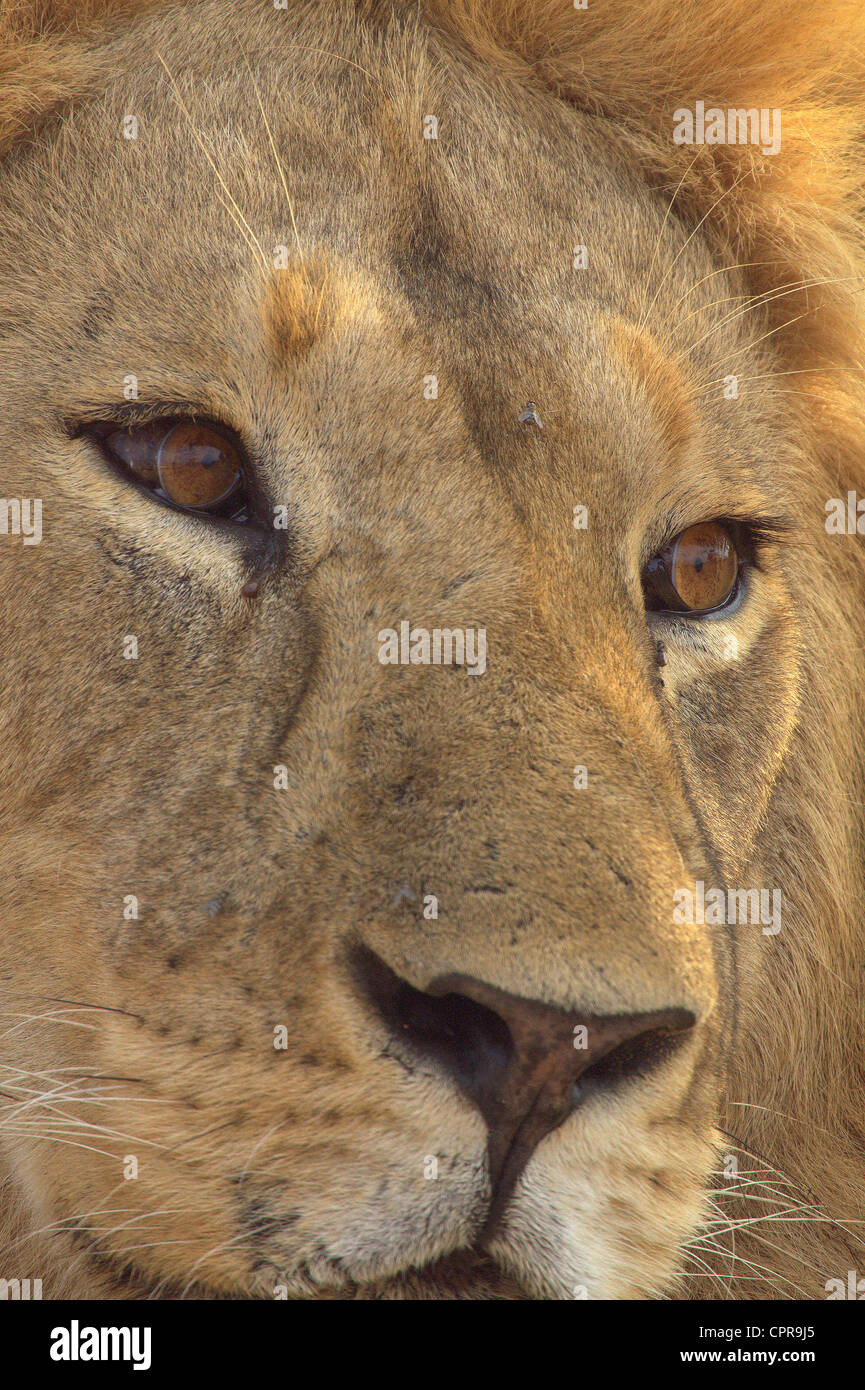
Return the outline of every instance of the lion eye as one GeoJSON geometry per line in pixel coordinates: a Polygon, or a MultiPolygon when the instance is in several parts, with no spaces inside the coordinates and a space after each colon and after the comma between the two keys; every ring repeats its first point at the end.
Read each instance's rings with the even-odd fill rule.
{"type": "Polygon", "coordinates": [[[183,420],[171,423],[158,421],[101,434],[103,447],[115,463],[140,484],[182,509],[234,517],[246,503],[242,460],[239,450],[227,433],[212,425],[183,420]]]}
{"type": "Polygon", "coordinates": [[[717,520],[693,525],[682,532],[650,561],[644,572],[643,581],[648,607],[656,611],[670,611],[698,615],[708,613],[723,607],[736,592],[739,574],[740,558],[728,527],[717,520]]]}

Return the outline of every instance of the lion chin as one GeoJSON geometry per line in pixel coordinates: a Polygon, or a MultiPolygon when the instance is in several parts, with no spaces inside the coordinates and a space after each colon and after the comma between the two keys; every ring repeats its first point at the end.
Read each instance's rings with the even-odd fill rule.
{"type": "Polygon", "coordinates": [[[819,1299],[862,1266],[865,973],[861,967],[865,710],[860,640],[865,609],[862,260],[865,8],[842,0],[792,8],[778,0],[730,0],[722,7],[634,0],[410,0],[21,0],[0,6],[0,780],[0,1295],[38,1278],[45,1299],[819,1299]]]}

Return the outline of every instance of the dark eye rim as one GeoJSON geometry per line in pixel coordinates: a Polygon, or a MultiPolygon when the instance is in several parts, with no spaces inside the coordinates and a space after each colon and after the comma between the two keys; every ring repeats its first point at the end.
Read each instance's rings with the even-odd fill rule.
{"type": "Polygon", "coordinates": [[[226,525],[269,529],[266,502],[257,484],[256,471],[243,438],[235,428],[223,420],[201,411],[174,407],[169,411],[153,411],[117,408],[116,412],[103,412],[97,417],[64,422],[65,431],[70,439],[86,438],[95,446],[114,475],[152,501],[184,516],[198,518],[212,525],[226,525]],[[161,489],[151,487],[135,476],[125,463],[107,446],[108,437],[120,430],[132,430],[152,425],[164,427],[166,436],[174,428],[185,422],[212,429],[225,437],[235,450],[240,461],[241,483],[241,500],[238,506],[230,501],[212,509],[188,507],[174,501],[161,489]]]}
{"type": "Polygon", "coordinates": [[[762,568],[767,549],[785,539],[792,529],[792,523],[785,518],[775,517],[745,518],[727,515],[700,518],[678,527],[653,554],[643,567],[641,578],[646,612],[658,618],[666,617],[696,621],[713,617],[737,606],[742,596],[749,572],[762,568]],[[692,527],[707,524],[722,526],[730,535],[738,560],[736,577],[729,593],[721,603],[709,609],[693,609],[683,606],[663,568],[664,559],[680,536],[692,527]],[[652,582],[661,590],[660,594],[652,592],[652,582]]]}

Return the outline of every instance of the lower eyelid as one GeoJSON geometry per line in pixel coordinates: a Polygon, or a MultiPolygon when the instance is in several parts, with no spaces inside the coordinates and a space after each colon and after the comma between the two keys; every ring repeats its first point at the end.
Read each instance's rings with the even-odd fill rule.
{"type": "Polygon", "coordinates": [[[681,619],[690,624],[728,620],[736,614],[744,603],[748,592],[748,583],[744,563],[740,568],[732,595],[723,605],[718,608],[701,613],[673,612],[657,612],[652,616],[672,619],[681,619]]]}

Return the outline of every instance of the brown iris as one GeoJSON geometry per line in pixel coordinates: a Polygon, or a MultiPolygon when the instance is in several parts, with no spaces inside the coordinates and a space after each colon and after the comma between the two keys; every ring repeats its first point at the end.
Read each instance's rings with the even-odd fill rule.
{"type": "Polygon", "coordinates": [[[698,614],[710,612],[725,605],[736,590],[739,571],[739,557],[730,528],[720,521],[707,521],[689,527],[682,532],[649,562],[644,575],[644,584],[648,605],[652,609],[698,614]]]}
{"type": "Polygon", "coordinates": [[[158,421],[113,431],[104,437],[104,447],[138,482],[162,495],[178,507],[196,511],[209,511],[232,515],[239,509],[244,500],[242,461],[237,447],[225,432],[213,425],[184,420],[179,422],[158,421]]]}

